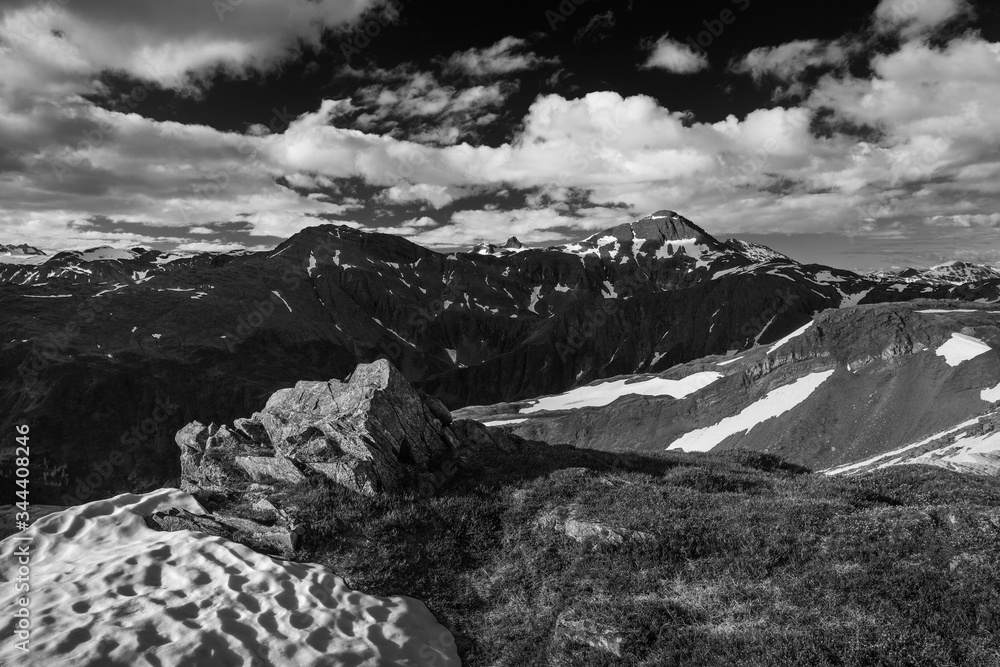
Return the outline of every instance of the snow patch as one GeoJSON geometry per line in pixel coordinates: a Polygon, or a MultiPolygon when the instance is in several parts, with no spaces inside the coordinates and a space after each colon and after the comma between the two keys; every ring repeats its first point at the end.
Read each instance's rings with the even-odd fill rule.
{"type": "Polygon", "coordinates": [[[811,320],[810,322],[773,344],[767,353],[770,354],[789,341],[802,334],[812,326],[813,322],[811,320]]]}
{"type": "MultiPolygon", "coordinates": [[[[13,610],[18,596],[14,572],[18,547],[31,544],[31,603],[44,631],[31,634],[31,664],[62,665],[107,664],[126,665],[258,665],[460,665],[453,638],[420,601],[403,597],[382,598],[354,591],[324,566],[271,559],[238,543],[192,531],[160,532],[146,526],[143,516],[177,507],[196,515],[206,513],[191,495],[175,489],[163,489],[142,495],[127,494],[74,507],[42,517],[33,526],[0,542],[0,605],[13,610]]],[[[24,656],[10,639],[0,644],[0,664],[24,664],[24,656]]],[[[6,631],[11,636],[13,615],[6,631]]]]}
{"type": "Polygon", "coordinates": [[[544,411],[575,409],[585,407],[599,407],[607,405],[624,396],[630,395],[667,396],[675,398],[683,398],[711,384],[724,375],[717,372],[701,372],[676,381],[655,377],[637,382],[628,383],[627,379],[580,387],[564,393],[539,399],[530,407],[519,411],[522,415],[544,411]]]}
{"type": "Polygon", "coordinates": [[[946,363],[950,366],[955,367],[984,353],[991,351],[991,347],[976,338],[953,332],[950,339],[939,347],[936,351],[936,355],[944,357],[946,363]]]}
{"type": "Polygon", "coordinates": [[[488,427],[492,426],[507,425],[511,425],[525,422],[528,418],[523,418],[519,419],[514,419],[494,421],[487,422],[483,422],[483,425],[488,427]]]}
{"type": "Polygon", "coordinates": [[[716,363],[717,366],[725,366],[733,363],[744,358],[741,356],[737,357],[733,358],[725,361],[716,363]]]}
{"type": "Polygon", "coordinates": [[[836,371],[830,370],[824,372],[812,373],[789,384],[773,390],[763,398],[745,408],[738,414],[724,419],[714,425],[687,433],[667,447],[668,450],[683,450],[689,452],[708,452],[730,436],[749,431],[754,427],[767,420],[782,415],[802,403],[827,379],[836,371]]]}
{"type": "Polygon", "coordinates": [[[293,312],[291,308],[287,302],[280,294],[280,293],[275,290],[272,290],[272,292],[286,307],[290,313],[293,312]]]}

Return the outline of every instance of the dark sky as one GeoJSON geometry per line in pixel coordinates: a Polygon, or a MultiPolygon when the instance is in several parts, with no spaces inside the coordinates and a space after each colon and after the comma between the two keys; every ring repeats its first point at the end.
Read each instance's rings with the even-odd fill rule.
{"type": "Polygon", "coordinates": [[[1000,262],[1000,121],[993,111],[1000,102],[1000,10],[992,3],[963,0],[890,0],[826,3],[725,0],[691,3],[608,0],[488,3],[283,0],[279,2],[103,0],[42,7],[26,0],[10,0],[0,5],[0,239],[58,247],[137,244],[192,250],[271,246],[303,227],[328,221],[398,233],[440,250],[505,239],[511,232],[539,246],[574,239],[662,208],[677,210],[720,237],[736,235],[767,243],[799,259],[862,268],[940,263],[952,259],[1000,262]]]}

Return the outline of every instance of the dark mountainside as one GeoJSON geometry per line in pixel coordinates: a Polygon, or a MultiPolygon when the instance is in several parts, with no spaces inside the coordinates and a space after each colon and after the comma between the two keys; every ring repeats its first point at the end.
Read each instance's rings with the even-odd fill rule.
{"type": "Polygon", "coordinates": [[[260,409],[270,393],[302,381],[348,377],[357,363],[387,358],[412,382],[452,407],[529,399],[619,374],[665,371],[673,365],[780,339],[822,310],[855,304],[929,298],[997,300],[999,279],[962,285],[887,277],[867,277],[828,267],[798,264],[766,248],[731,240],[724,244],[675,213],[665,211],[600,233],[578,243],[532,250],[513,242],[491,252],[440,254],[397,237],[328,225],[303,230],[270,252],[178,257],[143,249],[62,252],[37,265],[0,264],[0,424],[3,450],[12,450],[14,421],[34,423],[37,501],[84,500],[118,490],[152,488],[180,475],[173,434],[186,422],[226,423],[260,409]]]}

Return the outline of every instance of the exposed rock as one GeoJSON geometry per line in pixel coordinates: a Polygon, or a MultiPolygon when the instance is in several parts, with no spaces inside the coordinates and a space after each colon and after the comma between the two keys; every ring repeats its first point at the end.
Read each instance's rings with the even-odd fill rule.
{"type": "Polygon", "coordinates": [[[570,610],[560,615],[556,622],[556,636],[606,651],[620,658],[623,639],[622,635],[616,628],[587,619],[580,619],[574,610],[570,610]]]}
{"type": "Polygon", "coordinates": [[[289,484],[295,484],[305,480],[307,476],[290,460],[285,458],[256,456],[255,457],[239,456],[233,459],[237,466],[243,470],[255,482],[264,482],[272,480],[283,482],[289,484]]]}
{"type": "Polygon", "coordinates": [[[291,556],[298,548],[301,543],[303,532],[299,526],[289,527],[281,525],[267,525],[248,519],[231,515],[201,515],[193,514],[181,509],[174,508],[169,511],[153,513],[145,517],[146,524],[155,530],[168,531],[190,530],[197,531],[239,542],[263,553],[291,556]]]}
{"type": "Polygon", "coordinates": [[[561,533],[581,543],[588,539],[594,540],[595,544],[599,543],[615,545],[620,545],[627,541],[655,541],[655,535],[647,532],[615,528],[600,522],[589,520],[579,519],[580,508],[576,505],[557,507],[540,515],[535,522],[536,529],[547,530],[561,533]]]}
{"type": "Polygon", "coordinates": [[[413,388],[392,364],[383,359],[358,366],[346,383],[337,380],[300,382],[272,395],[261,412],[235,422],[233,430],[194,422],[179,430],[176,440],[181,450],[182,476],[188,487],[230,485],[230,490],[244,489],[248,481],[295,484],[314,474],[322,475],[346,487],[367,494],[398,488],[404,476],[413,479],[441,468],[442,463],[455,457],[463,441],[474,447],[503,445],[510,436],[495,436],[477,422],[453,424],[450,412],[438,401],[413,388]],[[218,462],[232,462],[231,467],[218,462]]]}

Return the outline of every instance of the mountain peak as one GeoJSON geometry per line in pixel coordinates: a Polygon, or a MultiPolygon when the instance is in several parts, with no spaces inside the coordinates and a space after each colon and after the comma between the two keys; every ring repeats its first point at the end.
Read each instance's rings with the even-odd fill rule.
{"type": "Polygon", "coordinates": [[[514,249],[519,249],[524,248],[524,245],[518,240],[516,236],[510,236],[506,242],[503,246],[503,248],[514,249]]]}
{"type": "Polygon", "coordinates": [[[634,238],[651,239],[663,242],[694,239],[698,243],[717,249],[722,248],[723,244],[689,220],[673,211],[664,209],[657,211],[634,222],[622,224],[595,234],[588,238],[584,242],[593,243],[604,237],[612,236],[622,241],[630,241],[634,238]]]}

